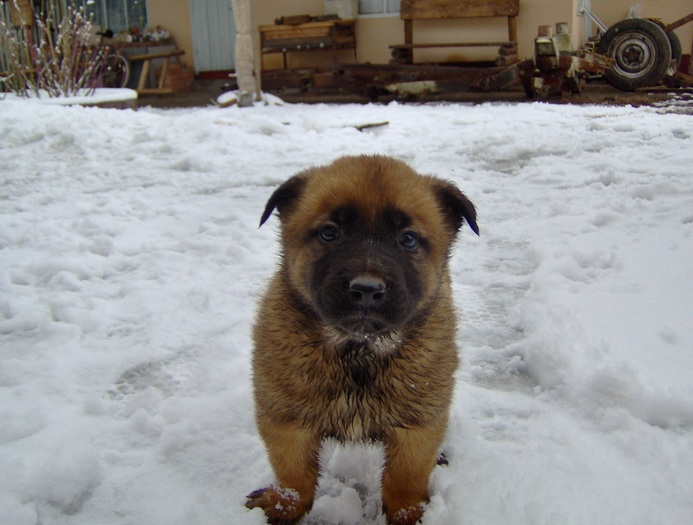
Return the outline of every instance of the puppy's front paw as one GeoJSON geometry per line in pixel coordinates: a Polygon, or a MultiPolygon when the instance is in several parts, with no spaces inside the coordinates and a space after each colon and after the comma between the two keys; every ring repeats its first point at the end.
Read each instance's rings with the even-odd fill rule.
{"type": "Polygon", "coordinates": [[[270,525],[294,525],[309,511],[312,506],[312,502],[304,502],[296,491],[289,489],[276,488],[273,486],[256,490],[247,496],[248,500],[245,505],[249,509],[261,508],[264,512],[270,525]]]}
{"type": "Polygon", "coordinates": [[[388,513],[387,518],[388,525],[415,525],[421,521],[424,511],[422,505],[415,505],[410,507],[400,509],[391,515],[388,513]]]}

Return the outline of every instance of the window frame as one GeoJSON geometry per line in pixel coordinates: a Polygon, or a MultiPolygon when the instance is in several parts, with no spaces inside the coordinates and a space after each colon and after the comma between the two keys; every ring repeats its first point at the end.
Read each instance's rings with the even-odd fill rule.
{"type": "Polygon", "coordinates": [[[361,13],[361,6],[359,1],[359,12],[358,14],[359,18],[377,18],[396,17],[400,17],[400,6],[398,6],[397,11],[387,11],[389,0],[379,0],[382,4],[382,12],[370,13],[361,13]]]}
{"type": "Polygon", "coordinates": [[[117,33],[131,31],[134,27],[138,27],[142,31],[148,27],[149,23],[149,8],[147,0],[79,0],[78,3],[86,8],[88,12],[94,14],[94,23],[100,25],[103,30],[110,29],[117,33]],[[142,4],[144,14],[144,25],[141,27],[139,23],[135,23],[130,18],[130,13],[127,8],[130,1],[142,4]],[[114,21],[110,20],[112,14],[112,10],[120,10],[120,16],[118,21],[124,21],[127,26],[126,28],[115,26],[119,28],[110,27],[114,21]]]}

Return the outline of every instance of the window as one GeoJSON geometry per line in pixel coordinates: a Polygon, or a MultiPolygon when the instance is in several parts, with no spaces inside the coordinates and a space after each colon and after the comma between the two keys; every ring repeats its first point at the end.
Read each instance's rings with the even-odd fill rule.
{"type": "MultiPolygon", "coordinates": [[[[130,32],[136,27],[143,31],[148,25],[146,0],[24,0],[17,2],[21,5],[30,4],[35,13],[54,13],[60,21],[68,6],[85,8],[88,15],[93,15],[93,23],[100,26],[103,30],[110,29],[117,34],[121,32],[130,32]]],[[[14,0],[0,0],[0,19],[4,19],[5,11],[14,0]]]]}
{"type": "Polygon", "coordinates": [[[117,34],[124,31],[128,32],[136,27],[143,31],[146,28],[148,23],[147,19],[146,0],[80,0],[80,3],[85,4],[89,13],[94,15],[94,23],[100,25],[104,30],[109,29],[117,34]]]}
{"type": "Polygon", "coordinates": [[[359,15],[394,15],[400,13],[400,0],[359,0],[359,15]]]}

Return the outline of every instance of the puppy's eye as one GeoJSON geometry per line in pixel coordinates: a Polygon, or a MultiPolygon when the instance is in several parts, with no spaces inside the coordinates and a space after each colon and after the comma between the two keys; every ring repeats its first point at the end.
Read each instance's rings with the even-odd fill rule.
{"type": "Polygon", "coordinates": [[[336,226],[332,225],[325,225],[319,229],[318,234],[320,241],[324,243],[329,243],[339,239],[340,233],[336,226]]]}
{"type": "Polygon", "coordinates": [[[415,232],[411,231],[407,231],[402,234],[400,238],[400,243],[404,248],[408,250],[413,251],[417,249],[419,245],[419,237],[415,232]]]}

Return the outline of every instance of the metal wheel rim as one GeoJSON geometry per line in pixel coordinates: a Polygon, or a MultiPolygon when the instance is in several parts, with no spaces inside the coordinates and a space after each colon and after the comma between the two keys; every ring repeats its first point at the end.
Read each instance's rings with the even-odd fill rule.
{"type": "Polygon", "coordinates": [[[617,61],[613,68],[618,70],[619,74],[624,77],[633,78],[637,78],[642,76],[655,67],[655,61],[654,59],[657,55],[657,49],[655,43],[644,34],[636,32],[627,32],[617,37],[612,44],[613,53],[609,54],[617,61]]]}

